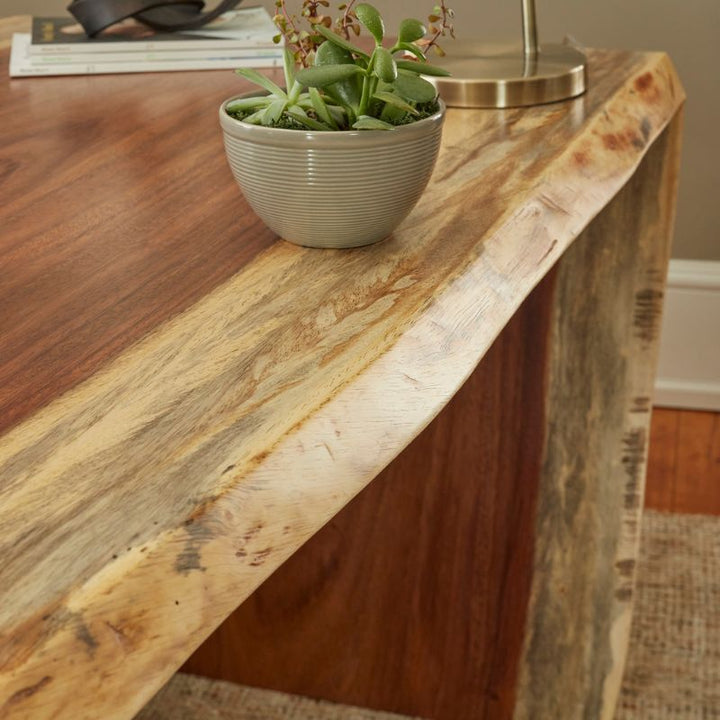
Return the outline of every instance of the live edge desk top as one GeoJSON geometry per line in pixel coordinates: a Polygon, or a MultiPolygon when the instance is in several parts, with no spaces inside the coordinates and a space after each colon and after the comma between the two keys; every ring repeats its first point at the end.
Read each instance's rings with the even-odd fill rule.
{"type": "Polygon", "coordinates": [[[130,718],[224,618],[382,470],[436,415],[463,383],[523,301],[602,208],[618,193],[685,99],[670,61],[662,54],[590,52],[590,92],[575,101],[523,110],[448,112],[442,150],[430,187],[411,216],[388,242],[353,251],[315,251],[280,242],[252,215],[226,167],[216,115],[221,100],[245,88],[229,71],[8,80],[6,49],[0,57],[0,608],[0,718],[130,718]]]}

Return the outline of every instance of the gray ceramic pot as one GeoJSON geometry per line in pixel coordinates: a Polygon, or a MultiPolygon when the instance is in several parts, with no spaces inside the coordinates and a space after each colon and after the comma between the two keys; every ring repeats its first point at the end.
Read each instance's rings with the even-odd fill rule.
{"type": "Polygon", "coordinates": [[[431,175],[438,153],[445,107],[429,118],[390,130],[373,130],[326,132],[279,129],[246,124],[229,116],[224,109],[235,97],[223,102],[219,112],[227,156],[232,172],[248,202],[259,217],[282,238],[299,245],[326,248],[348,248],[375,243],[387,237],[410,212],[422,193],[431,175]]]}

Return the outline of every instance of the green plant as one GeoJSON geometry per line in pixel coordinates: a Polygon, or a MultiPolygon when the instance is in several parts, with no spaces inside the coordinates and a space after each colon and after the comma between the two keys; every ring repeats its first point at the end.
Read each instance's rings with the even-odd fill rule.
{"type": "Polygon", "coordinates": [[[427,53],[430,48],[443,55],[437,40],[447,34],[453,35],[452,12],[442,0],[429,17],[430,29],[414,18],[401,21],[395,42],[389,47],[384,47],[385,31],[383,19],[375,7],[367,3],[355,4],[355,0],[340,6],[341,14],[335,22],[321,11],[329,6],[327,0],[304,0],[301,15],[311,29],[300,31],[296,18],[288,13],[284,0],[276,0],[278,11],[274,19],[280,31],[275,41],[284,43],[284,69],[286,90],[255,70],[243,68],[235,71],[261,88],[267,93],[238,99],[226,108],[229,114],[248,123],[279,127],[317,130],[388,129],[428,116],[438,109],[436,89],[422,75],[433,76],[448,75],[446,71],[427,62],[427,53]],[[351,35],[360,35],[361,25],[369,32],[374,42],[374,49],[366,51],[350,42],[351,35]]]}

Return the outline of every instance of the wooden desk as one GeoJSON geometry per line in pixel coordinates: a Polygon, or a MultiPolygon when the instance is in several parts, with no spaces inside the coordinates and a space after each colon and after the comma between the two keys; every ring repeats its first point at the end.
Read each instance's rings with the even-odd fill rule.
{"type": "Polygon", "coordinates": [[[244,88],[231,72],[7,80],[7,49],[0,58],[0,510],[0,718],[130,718],[233,610],[274,573],[189,664],[195,670],[334,699],[442,719],[611,717],[627,643],[660,310],[673,217],[683,93],[669,59],[661,54],[591,52],[591,91],[573,102],[522,110],[449,112],[441,155],[429,191],[399,231],[383,244],[353,251],[313,251],[278,242],[250,213],[225,164],[215,110],[222,99],[244,88]]]}

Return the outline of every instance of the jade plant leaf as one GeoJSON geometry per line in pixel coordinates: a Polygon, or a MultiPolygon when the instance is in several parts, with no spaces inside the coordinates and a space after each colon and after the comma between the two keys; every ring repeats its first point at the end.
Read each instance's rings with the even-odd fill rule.
{"type": "Polygon", "coordinates": [[[378,46],[381,44],[384,36],[384,24],[381,16],[375,7],[367,3],[361,3],[356,6],[354,10],[359,21],[364,25],[374,38],[378,46]]]}
{"type": "Polygon", "coordinates": [[[407,100],[418,103],[429,102],[436,98],[437,92],[434,86],[426,80],[414,73],[403,70],[399,72],[398,76],[394,84],[394,88],[400,96],[407,100]]]}
{"type": "Polygon", "coordinates": [[[415,56],[419,61],[423,62],[426,60],[425,56],[423,52],[418,46],[411,43],[403,42],[398,42],[393,49],[392,52],[396,52],[400,50],[403,50],[415,56]]]}
{"type": "Polygon", "coordinates": [[[313,28],[316,31],[328,40],[335,45],[348,51],[366,60],[369,60],[369,55],[364,51],[328,29],[321,25],[318,25],[313,28]]]}
{"type": "Polygon", "coordinates": [[[326,41],[317,48],[314,65],[354,64],[352,53],[348,50],[329,41],[326,41]]]}
{"type": "Polygon", "coordinates": [[[363,72],[361,68],[353,64],[354,65],[338,65],[316,66],[300,70],[296,76],[296,80],[306,86],[323,87],[345,80],[363,72]]]}
{"type": "Polygon", "coordinates": [[[424,37],[426,33],[426,28],[419,20],[413,19],[404,19],[399,26],[398,35],[398,41],[404,43],[411,43],[424,37]]]}
{"type": "Polygon", "coordinates": [[[420,75],[437,76],[448,76],[451,74],[446,69],[424,62],[417,62],[409,60],[396,60],[396,65],[398,69],[406,70],[420,75]]]}
{"type": "Polygon", "coordinates": [[[377,91],[373,97],[406,112],[415,115],[419,114],[417,110],[410,104],[397,95],[386,91],[377,91]]]}
{"type": "MultiPolygon", "coordinates": [[[[341,104],[356,109],[359,105],[361,98],[361,91],[362,85],[360,75],[324,88],[328,95],[341,104]]],[[[353,65],[354,61],[351,52],[331,42],[327,41],[318,47],[315,58],[315,65],[353,65]]]]}
{"type": "Polygon", "coordinates": [[[391,83],[397,78],[398,72],[395,60],[389,51],[381,47],[377,47],[374,53],[374,63],[375,71],[378,77],[385,82],[391,83]]]}

